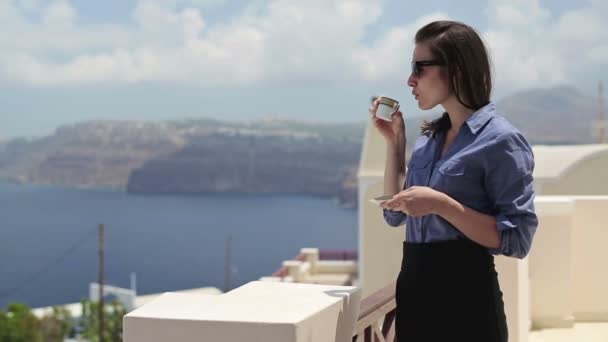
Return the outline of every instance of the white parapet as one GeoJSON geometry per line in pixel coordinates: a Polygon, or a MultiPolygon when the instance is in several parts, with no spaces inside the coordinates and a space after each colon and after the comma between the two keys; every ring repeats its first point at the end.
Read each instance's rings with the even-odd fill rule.
{"type": "Polygon", "coordinates": [[[605,292],[608,287],[608,269],[605,264],[608,259],[608,251],[605,247],[608,236],[604,216],[608,209],[608,196],[538,196],[535,201],[540,223],[530,255],[530,274],[532,286],[532,318],[535,328],[571,327],[574,321],[608,321],[608,297],[605,292]]]}
{"type": "Polygon", "coordinates": [[[608,196],[573,196],[575,203],[574,227],[572,235],[572,271],[574,316],[577,321],[599,321],[608,322],[608,268],[607,264],[608,258],[608,249],[606,245],[608,238],[608,224],[605,216],[608,212],[608,196]]]}
{"type": "Polygon", "coordinates": [[[503,298],[509,333],[509,342],[527,342],[528,340],[530,313],[530,308],[529,301],[530,295],[529,291],[530,285],[528,274],[528,258],[520,259],[502,256],[495,257],[495,263],[498,274],[501,289],[503,293],[503,298]]]}
{"type": "Polygon", "coordinates": [[[572,242],[575,207],[575,201],[570,197],[546,196],[538,196],[535,202],[536,210],[539,220],[539,226],[534,238],[533,248],[531,249],[529,259],[531,290],[531,317],[534,328],[570,328],[574,325],[573,302],[574,296],[572,274],[572,242]]]}
{"type": "Polygon", "coordinates": [[[123,337],[125,342],[188,341],[211,341],[234,342],[241,341],[300,342],[345,342],[351,340],[358,314],[361,296],[360,288],[345,286],[334,286],[276,282],[253,281],[222,295],[214,296],[166,293],[157,299],[125,316],[123,337]]]}

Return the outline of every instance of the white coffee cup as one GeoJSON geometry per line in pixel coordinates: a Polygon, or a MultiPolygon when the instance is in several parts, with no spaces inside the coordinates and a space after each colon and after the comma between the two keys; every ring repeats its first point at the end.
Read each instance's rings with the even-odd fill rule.
{"type": "Polygon", "coordinates": [[[376,116],[381,119],[387,121],[392,121],[392,115],[398,111],[399,107],[399,101],[383,96],[379,97],[379,104],[376,112],[376,116]]]}

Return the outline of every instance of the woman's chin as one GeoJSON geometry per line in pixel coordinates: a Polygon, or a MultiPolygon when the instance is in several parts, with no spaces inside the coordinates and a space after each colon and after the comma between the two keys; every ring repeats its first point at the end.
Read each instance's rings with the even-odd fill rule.
{"type": "Polygon", "coordinates": [[[429,110],[428,105],[424,105],[426,104],[420,101],[418,101],[418,105],[419,109],[424,110],[429,110]]]}
{"type": "Polygon", "coordinates": [[[436,105],[437,104],[432,104],[427,102],[423,102],[419,100],[418,101],[418,107],[422,110],[429,110],[433,109],[436,105]]]}

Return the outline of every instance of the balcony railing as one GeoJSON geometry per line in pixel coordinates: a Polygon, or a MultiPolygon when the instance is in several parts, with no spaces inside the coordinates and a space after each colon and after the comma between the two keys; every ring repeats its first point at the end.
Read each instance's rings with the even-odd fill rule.
{"type": "Polygon", "coordinates": [[[394,282],[365,298],[361,302],[359,315],[352,340],[354,342],[382,342],[395,341],[395,316],[396,312],[395,291],[396,282],[394,282]]]}
{"type": "MultiPolygon", "coordinates": [[[[353,334],[352,341],[365,342],[383,342],[394,341],[395,331],[394,322],[396,310],[395,293],[395,282],[392,283],[363,299],[360,306],[358,319],[353,334]]],[[[325,261],[357,261],[357,251],[316,250],[316,253],[307,253],[304,248],[302,252],[291,261],[302,262],[306,262],[310,259],[315,260],[318,256],[318,260],[325,261]]],[[[272,274],[272,277],[284,278],[289,276],[290,272],[288,266],[283,266],[272,274]]]]}

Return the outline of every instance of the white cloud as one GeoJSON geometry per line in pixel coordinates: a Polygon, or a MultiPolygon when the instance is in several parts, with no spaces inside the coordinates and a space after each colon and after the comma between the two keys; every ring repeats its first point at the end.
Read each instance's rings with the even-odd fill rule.
{"type": "MultiPolygon", "coordinates": [[[[266,2],[255,2],[234,17],[209,25],[203,7],[221,4],[225,0],[140,0],[132,13],[133,25],[84,25],[69,0],[60,0],[50,3],[37,0],[0,0],[0,80],[37,85],[112,82],[175,81],[214,85],[251,84],[268,81],[304,81],[349,80],[366,82],[405,80],[409,71],[414,35],[419,28],[430,21],[449,18],[449,13],[431,13],[404,25],[392,27],[373,39],[363,39],[369,28],[383,14],[382,0],[273,0],[266,2]],[[33,23],[27,20],[24,11],[39,11],[41,22],[33,23]]],[[[608,62],[607,31],[603,30],[600,15],[606,8],[606,2],[594,0],[586,6],[555,17],[536,0],[490,0],[486,13],[490,27],[482,32],[492,51],[499,88],[510,89],[576,81],[580,69],[591,70],[608,62]]]]}
{"type": "MultiPolygon", "coordinates": [[[[12,1],[0,0],[0,56],[0,68],[2,64],[2,56],[14,54],[28,54],[43,59],[48,55],[64,55],[68,57],[74,57],[92,51],[107,51],[117,48],[126,48],[132,45],[136,41],[145,37],[141,33],[128,28],[116,25],[104,25],[88,26],[78,25],[78,14],[68,2],[56,2],[46,6],[39,5],[37,12],[41,19],[40,23],[28,21],[22,11],[12,1]]],[[[146,37],[147,41],[152,41],[154,37],[146,37]]]]}
{"type": "Polygon", "coordinates": [[[550,13],[547,9],[542,8],[538,0],[490,0],[488,9],[489,21],[494,25],[501,27],[507,27],[512,30],[517,31],[526,31],[540,24],[547,22],[550,17],[550,13]]]}
{"type": "Polygon", "coordinates": [[[598,68],[599,64],[608,62],[606,54],[599,45],[604,43],[608,37],[602,27],[598,1],[593,2],[588,6],[566,12],[557,18],[552,17],[550,12],[542,8],[538,0],[492,0],[489,8],[490,28],[483,34],[490,47],[494,58],[497,85],[505,90],[528,87],[549,86],[565,83],[597,82],[597,80],[577,79],[583,70],[590,71],[598,68]]]}
{"type": "Polygon", "coordinates": [[[555,47],[542,44],[535,44],[533,40],[525,40],[518,36],[508,31],[489,31],[484,34],[484,38],[489,45],[496,75],[496,83],[511,88],[519,88],[536,86],[540,84],[545,85],[560,84],[567,80],[566,76],[565,63],[559,56],[558,52],[555,47]]]}
{"type": "Polygon", "coordinates": [[[21,9],[27,12],[32,12],[37,10],[41,7],[44,0],[16,0],[16,5],[21,9]]]}
{"type": "Polygon", "coordinates": [[[263,67],[269,78],[274,80],[281,79],[317,79],[328,80],[348,77],[352,70],[350,62],[350,55],[353,49],[361,39],[367,26],[375,21],[381,13],[381,6],[373,2],[364,0],[332,1],[314,0],[305,2],[297,1],[277,1],[270,4],[268,15],[259,21],[253,20],[262,32],[265,39],[264,46],[263,67]]]}
{"type": "MultiPolygon", "coordinates": [[[[214,84],[250,83],[263,80],[318,79],[330,79],[351,74],[350,54],[365,32],[365,27],[375,21],[381,12],[380,4],[368,0],[328,1],[319,0],[303,2],[292,0],[274,1],[269,3],[265,12],[254,16],[247,12],[232,21],[207,28],[201,12],[193,7],[177,10],[170,7],[177,2],[155,2],[143,0],[134,8],[133,19],[137,26],[131,30],[114,26],[108,33],[76,27],[70,28],[58,23],[74,23],[75,15],[66,6],[47,8],[46,13],[55,20],[42,23],[40,27],[30,27],[30,31],[50,30],[53,34],[62,33],[57,43],[42,48],[36,44],[12,47],[1,61],[10,80],[36,84],[115,81],[134,82],[150,80],[172,80],[214,84]],[[71,56],[66,62],[52,62],[38,52],[60,47],[71,56]],[[118,38],[113,46],[112,38],[118,38]]],[[[41,39],[32,34],[31,38],[42,44],[41,39]]]]}
{"type": "Polygon", "coordinates": [[[44,12],[42,18],[42,22],[44,26],[59,27],[69,27],[73,26],[77,18],[77,14],[76,11],[67,1],[63,0],[64,1],[57,1],[50,4],[44,12]]]}
{"type": "Polygon", "coordinates": [[[179,5],[193,6],[200,7],[215,6],[223,4],[227,2],[227,0],[157,0],[156,3],[170,8],[174,8],[179,5]]]}
{"type": "Polygon", "coordinates": [[[424,16],[407,26],[393,28],[375,42],[369,47],[361,47],[355,50],[352,57],[363,79],[370,81],[378,81],[386,79],[400,79],[407,80],[410,69],[410,62],[412,57],[414,45],[414,38],[417,30],[426,24],[436,20],[446,20],[450,18],[444,13],[435,13],[427,16],[424,16]]]}

